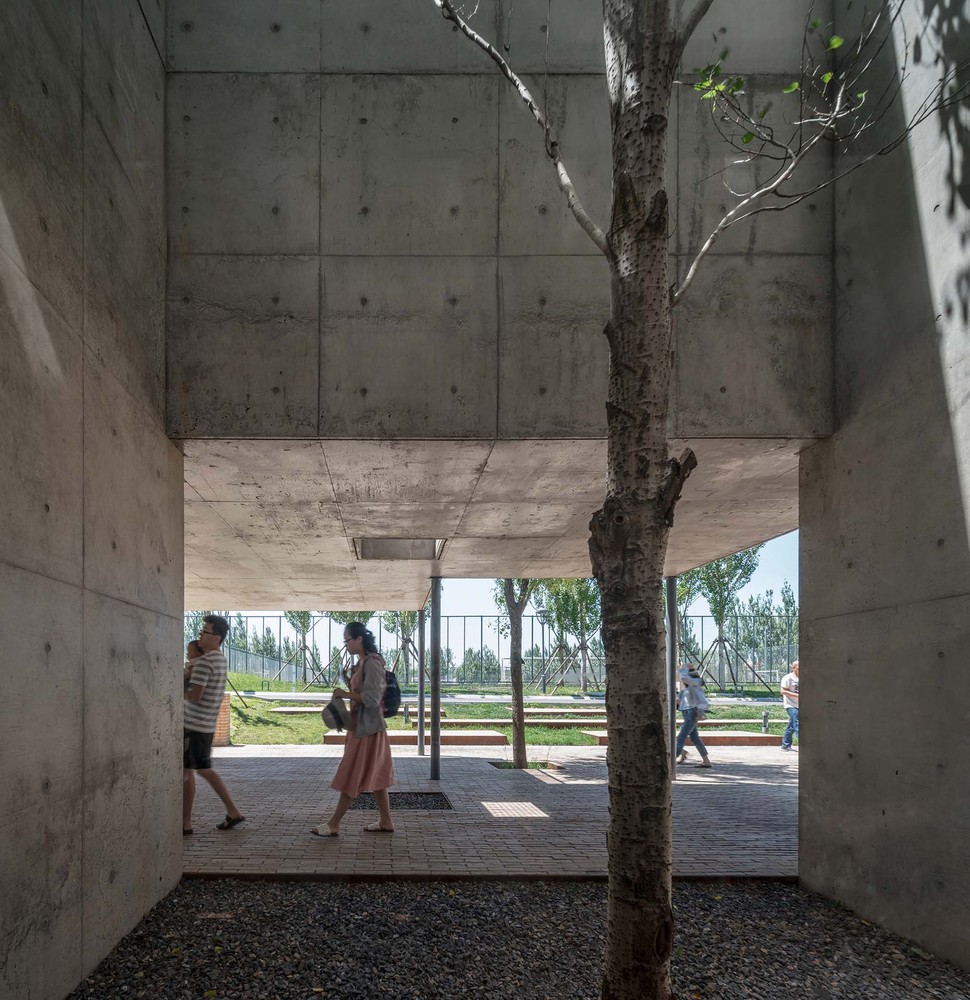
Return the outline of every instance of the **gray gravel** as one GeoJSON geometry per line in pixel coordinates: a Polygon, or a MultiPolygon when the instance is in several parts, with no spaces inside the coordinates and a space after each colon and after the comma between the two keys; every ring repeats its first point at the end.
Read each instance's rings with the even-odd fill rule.
{"type": "MultiPolygon", "coordinates": [[[[453,810],[451,803],[443,793],[437,792],[397,792],[389,791],[390,807],[392,811],[423,810],[453,810]]],[[[375,811],[377,807],[373,794],[369,792],[362,792],[352,802],[350,809],[355,810],[375,811]]]]}
{"type": "MultiPolygon", "coordinates": [[[[564,1000],[598,998],[604,943],[606,886],[602,883],[300,883],[186,880],[147,917],[73,994],[73,998],[201,998],[205,1000],[346,998],[564,1000]]],[[[817,896],[783,883],[677,883],[674,895],[677,918],[673,966],[674,990],[681,1000],[720,998],[938,998],[970,1000],[970,974],[959,970],[817,896]]]]}

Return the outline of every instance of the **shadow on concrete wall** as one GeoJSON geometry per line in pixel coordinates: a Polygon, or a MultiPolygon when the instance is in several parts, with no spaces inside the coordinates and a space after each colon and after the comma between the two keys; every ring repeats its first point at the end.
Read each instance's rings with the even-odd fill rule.
{"type": "MultiPolygon", "coordinates": [[[[938,127],[948,149],[948,168],[946,178],[949,196],[947,216],[957,222],[959,214],[965,215],[959,240],[961,248],[970,254],[970,223],[966,217],[970,212],[970,24],[966,5],[946,0],[923,0],[926,34],[914,42],[914,62],[921,64],[930,63],[938,69],[941,78],[947,80],[944,96],[955,101],[938,113],[938,127]]],[[[960,269],[955,282],[955,300],[944,303],[950,319],[952,309],[959,307],[965,332],[970,331],[970,261],[960,269]]]]}

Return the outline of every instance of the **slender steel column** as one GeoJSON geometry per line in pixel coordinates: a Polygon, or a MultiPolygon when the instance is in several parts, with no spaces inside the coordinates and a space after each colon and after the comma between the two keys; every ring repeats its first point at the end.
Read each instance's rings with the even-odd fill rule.
{"type": "Polygon", "coordinates": [[[418,614],[418,635],[419,639],[418,652],[418,694],[417,747],[417,755],[425,755],[425,612],[423,608],[418,614]]]}
{"type": "Polygon", "coordinates": [[[434,781],[440,780],[440,739],[441,705],[440,701],[441,653],[441,577],[432,577],[431,600],[431,651],[431,700],[430,779],[434,781]]]}
{"type": "Polygon", "coordinates": [[[676,732],[677,728],[676,707],[676,694],[678,678],[678,650],[677,576],[665,578],[666,646],[668,693],[669,743],[671,777],[676,779],[676,732]]]}

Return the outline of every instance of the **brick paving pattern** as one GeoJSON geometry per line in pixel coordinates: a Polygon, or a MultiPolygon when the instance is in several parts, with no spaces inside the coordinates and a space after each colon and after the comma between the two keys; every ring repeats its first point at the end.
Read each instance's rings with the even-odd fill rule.
{"type": "MultiPolygon", "coordinates": [[[[441,782],[429,781],[430,758],[402,748],[394,750],[395,791],[444,792],[454,809],[402,811],[395,816],[397,832],[391,837],[361,831],[376,816],[356,810],[346,814],[339,838],[323,839],[309,835],[309,827],[326,821],[337,795],[329,787],[341,748],[316,745],[232,747],[216,751],[216,765],[248,820],[233,831],[217,832],[213,826],[222,818],[217,797],[200,781],[195,804],[194,835],[184,839],[184,873],[203,876],[268,876],[323,879],[347,877],[605,877],[607,801],[605,749],[597,747],[530,747],[530,756],[559,764],[551,771],[498,769],[487,762],[510,758],[510,747],[448,748],[441,751],[441,782]]],[[[797,754],[783,754],[776,748],[720,747],[712,771],[683,765],[674,787],[674,877],[796,876],[797,870],[797,754]]]]}

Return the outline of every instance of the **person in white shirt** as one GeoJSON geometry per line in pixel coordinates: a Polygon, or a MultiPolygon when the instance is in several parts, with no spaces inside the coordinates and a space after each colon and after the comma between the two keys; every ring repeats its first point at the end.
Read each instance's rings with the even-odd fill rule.
{"type": "Polygon", "coordinates": [[[684,720],[676,740],[676,755],[677,763],[684,763],[686,759],[685,743],[688,737],[701,756],[701,762],[697,767],[708,768],[712,767],[706,748],[698,732],[697,723],[709,707],[709,703],[703,691],[703,680],[690,664],[684,663],[680,669],[680,687],[679,706],[682,711],[684,720]]]}
{"type": "Polygon", "coordinates": [[[782,737],[781,750],[786,751],[791,751],[795,749],[792,744],[793,738],[799,736],[799,660],[794,660],[791,665],[791,672],[784,676],[781,683],[781,693],[783,697],[783,702],[789,717],[789,723],[782,737]]]}

